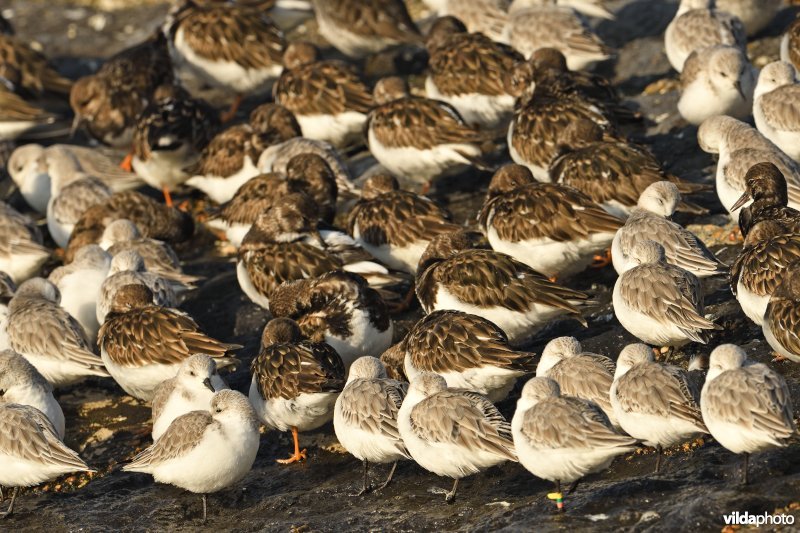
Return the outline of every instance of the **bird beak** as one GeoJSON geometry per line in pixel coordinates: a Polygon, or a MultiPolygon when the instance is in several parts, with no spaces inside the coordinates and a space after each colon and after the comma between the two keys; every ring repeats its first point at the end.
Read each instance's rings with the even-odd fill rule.
{"type": "Polygon", "coordinates": [[[70,139],[73,139],[83,123],[83,118],[80,114],[76,114],[74,118],[71,126],[69,135],[70,139]]]}
{"type": "Polygon", "coordinates": [[[752,200],[752,198],[749,192],[745,192],[736,202],[731,208],[731,211],[734,211],[742,207],[751,200],[752,200]]]}
{"type": "Polygon", "coordinates": [[[739,94],[740,94],[743,100],[747,100],[747,98],[744,93],[741,85],[741,81],[737,79],[734,83],[734,86],[739,94]]]}
{"type": "Polygon", "coordinates": [[[210,378],[205,378],[203,382],[203,385],[209,389],[212,393],[216,391],[211,383],[210,378]]]}

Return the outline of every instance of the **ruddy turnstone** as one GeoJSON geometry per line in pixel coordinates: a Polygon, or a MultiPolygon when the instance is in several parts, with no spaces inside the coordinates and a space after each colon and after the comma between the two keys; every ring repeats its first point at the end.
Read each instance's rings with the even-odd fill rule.
{"type": "Polygon", "coordinates": [[[42,237],[40,231],[30,219],[3,202],[0,202],[0,270],[8,274],[14,282],[19,283],[38,274],[44,264],[50,256],[50,251],[42,243],[42,237]]]}
{"type": "Polygon", "coordinates": [[[505,124],[511,117],[516,97],[510,93],[504,83],[504,76],[525,58],[510,46],[499,43],[480,33],[469,33],[463,23],[453,16],[438,18],[428,33],[426,43],[429,54],[428,73],[425,83],[426,96],[443,101],[453,106],[467,123],[492,128],[505,124]]]}
{"type": "Polygon", "coordinates": [[[173,420],[187,413],[194,411],[206,411],[210,409],[214,393],[229,388],[218,372],[215,360],[206,354],[198,353],[184,360],[175,376],[163,381],[156,387],[152,401],[152,416],[153,422],[152,437],[155,442],[162,436],[169,427],[173,420]]]}
{"type": "Polygon", "coordinates": [[[54,284],[61,294],[60,305],[81,324],[92,345],[94,345],[100,325],[97,316],[97,303],[101,296],[101,287],[108,274],[111,264],[111,256],[97,245],[87,245],[76,252],[74,260],[70,263],[55,269],[47,279],[54,284]]]}
{"type": "Polygon", "coordinates": [[[493,177],[489,186],[487,197],[478,218],[481,227],[493,249],[509,255],[551,278],[563,278],[583,271],[597,255],[610,247],[615,235],[625,222],[606,211],[578,190],[557,184],[539,183],[527,167],[510,163],[498,170],[493,177]]]}
{"type": "Polygon", "coordinates": [[[688,122],[694,125],[699,125],[710,116],[725,115],[743,119],[752,113],[753,96],[756,80],[756,70],[750,63],[746,55],[739,47],[727,45],[717,45],[692,52],[686,60],[680,76],[681,86],[681,97],[678,103],[678,109],[682,117],[688,122]]]}
{"type": "Polygon", "coordinates": [[[651,185],[642,193],[636,208],[632,209],[630,215],[624,225],[617,232],[613,240],[612,249],[613,264],[619,275],[639,264],[632,258],[632,250],[639,243],[649,240],[657,242],[664,248],[667,262],[686,270],[698,277],[705,277],[727,273],[727,265],[718,260],[699,238],[678,224],[669,220],[681,199],[676,184],[662,180],[651,185]]]}
{"type": "Polygon", "coordinates": [[[800,261],[800,235],[785,232],[779,223],[766,219],[753,226],[745,239],[744,246],[731,266],[730,275],[730,287],[746,315],[758,325],[762,325],[767,306],[771,297],[793,264],[800,261]]]}
{"type": "Polygon", "coordinates": [[[655,473],[660,469],[662,449],[708,432],[702,417],[700,405],[700,392],[687,377],[686,371],[674,366],[654,362],[652,349],[642,344],[632,344],[624,347],[619,356],[610,395],[615,414],[623,430],[646,445],[656,447],[656,458],[655,473]]]}
{"type": "Polygon", "coordinates": [[[8,404],[0,406],[0,485],[13,488],[10,505],[6,510],[0,514],[0,518],[5,518],[13,514],[15,502],[19,492],[19,488],[33,486],[72,472],[93,472],[80,457],[60,440],[53,426],[44,414],[36,408],[25,405],[8,404]]]}
{"type": "Polygon", "coordinates": [[[96,308],[98,324],[103,324],[107,315],[113,307],[117,292],[123,287],[129,284],[136,284],[146,286],[152,293],[152,303],[160,306],[173,307],[178,306],[178,299],[173,288],[173,282],[153,272],[147,270],[142,256],[134,250],[127,250],[119,253],[111,259],[107,277],[102,283],[96,308]]]}
{"type": "Polygon", "coordinates": [[[220,369],[235,364],[236,360],[227,356],[231,351],[239,349],[240,345],[223,343],[204,334],[194,320],[187,314],[176,309],[154,305],[151,291],[143,285],[126,285],[119,289],[114,296],[111,309],[99,332],[98,339],[102,359],[112,377],[130,395],[146,401],[152,400],[157,386],[163,381],[176,376],[182,363],[194,354],[205,354],[213,358],[220,369]]]}
{"type": "Polygon", "coordinates": [[[651,240],[642,240],[632,247],[629,257],[635,265],[620,275],[615,284],[613,294],[613,304],[615,315],[623,327],[630,333],[646,343],[657,346],[679,347],[691,342],[707,343],[710,330],[722,329],[703,315],[703,296],[699,279],[692,273],[677,266],[667,263],[663,246],[651,240]]]}
{"type": "Polygon", "coordinates": [[[797,435],[797,427],[794,418],[791,395],[785,379],[766,365],[748,361],[745,351],[733,344],[726,344],[716,347],[710,356],[708,376],[702,390],[700,404],[704,421],[710,433],[723,447],[736,454],[743,454],[742,481],[745,485],[748,481],[748,462],[750,454],[788,446],[791,438],[797,435]]]}
{"type": "Polygon", "coordinates": [[[203,102],[186,97],[177,96],[151,103],[139,116],[134,134],[133,145],[132,168],[147,184],[163,192],[167,205],[172,206],[170,191],[191,177],[186,169],[198,162],[203,150],[213,138],[219,125],[216,113],[203,102]]]}
{"type": "Polygon", "coordinates": [[[244,95],[264,95],[282,71],[281,58],[285,45],[284,35],[267,14],[261,5],[250,5],[246,2],[222,2],[215,0],[188,0],[175,4],[163,26],[176,79],[195,98],[203,97],[203,91],[209,88],[220,91],[226,99],[235,98],[226,118],[233,118],[244,95]]]}
{"type": "Polygon", "coordinates": [[[508,43],[508,9],[512,0],[424,0],[425,4],[431,9],[435,11],[439,17],[450,16],[457,17],[471,33],[480,33],[497,42],[508,43]]]}
{"type": "Polygon", "coordinates": [[[73,229],[83,213],[89,208],[104,202],[112,195],[111,189],[97,178],[88,176],[64,183],[57,179],[51,179],[51,193],[47,208],[47,223],[48,231],[58,247],[66,248],[73,229]]]}
{"type": "Polygon", "coordinates": [[[514,444],[521,464],[534,475],[555,483],[555,497],[559,512],[564,510],[561,483],[575,483],[566,494],[571,493],[580,479],[589,474],[605,470],[618,455],[629,453],[637,448],[637,440],[616,431],[603,411],[595,403],[565,394],[555,380],[545,377],[536,377],[529,380],[524,386],[511,423],[514,444]]]}
{"type": "Polygon", "coordinates": [[[416,294],[425,312],[430,313],[436,310],[456,310],[480,316],[499,326],[507,335],[512,345],[520,345],[551,320],[564,315],[586,324],[581,314],[581,308],[589,297],[582,292],[557,285],[525,264],[508,255],[495,251],[475,248],[478,235],[467,231],[439,235],[433,239],[420,260],[417,272],[416,294]]]}
{"type": "Polygon", "coordinates": [[[749,168],[745,175],[745,191],[730,210],[735,211],[739,208],[739,225],[742,235],[746,237],[751,228],[756,224],[764,220],[771,220],[779,223],[785,233],[800,233],[800,211],[788,206],[789,201],[787,183],[781,171],[775,164],[768,162],[760,162],[749,168]]]}
{"type": "Polygon", "coordinates": [[[214,394],[209,410],[193,411],[175,419],[160,438],[122,468],[126,471],[151,474],[156,482],[171,484],[202,496],[204,524],[207,516],[207,495],[227,488],[243,479],[251,469],[256,457],[260,442],[257,418],[252,407],[240,392],[229,390],[223,390],[214,394]]]}
{"type": "Polygon", "coordinates": [[[284,70],[273,88],[274,99],[293,113],[301,127],[304,137],[328,142],[334,146],[342,147],[363,142],[363,131],[367,116],[374,104],[372,94],[355,69],[347,63],[329,60],[321,61],[317,50],[311,43],[296,42],[287,46],[283,58],[284,70]]]}
{"type": "Polygon", "coordinates": [[[306,459],[307,453],[299,447],[298,432],[314,430],[332,420],[334,413],[334,404],[345,383],[345,368],[341,358],[331,346],[324,342],[320,343],[301,340],[300,328],[292,319],[277,318],[270,321],[263,330],[260,351],[251,365],[252,379],[249,392],[249,398],[259,417],[268,427],[283,431],[291,430],[294,443],[294,453],[288,458],[277,461],[283,464],[289,464],[306,459]]]}
{"type": "Polygon", "coordinates": [[[614,378],[615,364],[611,359],[605,356],[584,351],[579,341],[573,337],[559,337],[548,342],[543,351],[536,370],[536,376],[549,378],[555,381],[559,386],[560,391],[565,395],[582,399],[595,404],[600,407],[614,426],[618,425],[609,396],[609,391],[614,378]]]}
{"type": "Polygon", "coordinates": [[[449,213],[426,197],[407,191],[401,190],[396,179],[388,174],[379,173],[368,178],[363,185],[360,200],[353,206],[348,216],[348,230],[358,244],[372,255],[391,268],[414,274],[419,260],[430,241],[438,235],[458,230],[459,226],[451,222],[449,213]]]}
{"type": "Polygon", "coordinates": [[[665,50],[668,59],[673,68],[679,72],[683,70],[685,61],[693,51],[716,45],[727,45],[739,47],[744,51],[746,44],[746,34],[741,20],[727,12],[720,11],[714,8],[714,0],[681,0],[677,13],[668,26],[665,33],[665,50]]]}
{"type": "Polygon", "coordinates": [[[795,19],[785,31],[780,44],[780,60],[794,66],[796,71],[800,68],[800,19],[795,19]]]}
{"type": "Polygon", "coordinates": [[[516,163],[528,167],[538,181],[547,182],[553,181],[549,171],[550,167],[564,150],[565,134],[570,133],[569,141],[575,142],[575,134],[583,130],[567,130],[569,125],[583,119],[597,124],[603,132],[613,133],[615,128],[613,119],[607,112],[590,101],[576,93],[567,93],[553,94],[548,92],[546,85],[531,94],[522,98],[508,129],[507,138],[511,159],[516,163]]]}
{"type": "Polygon", "coordinates": [[[781,61],[776,61],[765,66],[760,72],[754,94],[753,115],[757,129],[795,161],[800,161],[800,134],[798,130],[800,126],[800,86],[797,82],[795,69],[792,65],[781,61]]]}
{"type": "Polygon", "coordinates": [[[128,219],[119,219],[108,225],[103,232],[99,245],[112,256],[131,250],[136,252],[142,257],[146,270],[174,282],[170,285],[176,293],[193,288],[193,284],[204,278],[188,275],[183,273],[179,258],[171,247],[163,241],[143,237],[138,227],[128,219]]]}
{"type": "Polygon", "coordinates": [[[796,362],[800,362],[800,300],[800,276],[797,269],[799,265],[795,263],[788,268],[781,282],[775,289],[769,300],[762,323],[762,329],[765,338],[772,348],[781,356],[796,362]]]}
{"type": "Polygon", "coordinates": [[[727,116],[718,116],[707,119],[700,125],[697,136],[700,147],[706,152],[719,154],[716,170],[716,190],[721,203],[730,214],[734,220],[738,220],[739,210],[730,209],[746,190],[745,174],[754,165],[761,162],[771,162],[777,166],[787,180],[788,204],[795,208],[800,207],[800,165],[789,157],[756,129],[745,123],[727,116]]]}
{"type": "Polygon", "coordinates": [[[0,271],[0,350],[5,350],[10,349],[10,344],[7,332],[8,310],[8,304],[13,297],[16,290],[16,285],[7,273],[0,271]]]}
{"type": "Polygon", "coordinates": [[[274,317],[288,317],[296,320],[304,336],[314,342],[325,342],[334,348],[341,358],[347,370],[358,357],[365,355],[378,356],[391,345],[393,334],[393,323],[389,316],[387,307],[378,292],[368,286],[366,281],[360,275],[340,270],[335,270],[313,278],[284,283],[273,291],[270,301],[270,310],[274,317]]]}
{"type": "Polygon", "coordinates": [[[398,429],[405,445],[412,458],[423,468],[438,475],[453,478],[455,483],[450,491],[438,488],[431,491],[445,496],[447,503],[454,500],[460,479],[508,461],[517,461],[510,424],[486,397],[478,393],[461,389],[448,388],[445,379],[437,374],[422,372],[412,380],[407,394],[398,413],[398,429]]]}
{"type": "Polygon", "coordinates": [[[365,277],[372,287],[378,289],[391,289],[408,281],[398,273],[391,272],[356,244],[353,239],[337,230],[318,230],[314,202],[305,194],[293,194],[285,197],[281,203],[260,214],[243,240],[239,250],[239,261],[237,267],[237,276],[242,290],[255,303],[267,309],[271,292],[282,282],[315,277],[339,269],[357,273],[365,277]]]}
{"type": "MultiPolygon", "coordinates": [[[[275,103],[265,103],[258,106],[252,110],[249,116],[249,124],[259,135],[263,139],[270,145],[276,145],[292,139],[301,137],[302,134],[300,126],[294,114],[283,106],[275,103]]],[[[278,150],[273,147],[273,152],[278,150]]]]}
{"type": "Polygon", "coordinates": [[[85,245],[100,242],[106,226],[117,219],[128,219],[135,223],[141,232],[142,236],[160,240],[173,244],[183,242],[191,238],[194,232],[194,221],[190,214],[164,205],[142,194],[132,191],[113,194],[106,203],[89,208],[84,213],[73,229],[66,255],[68,262],[77,250],[85,245]]]}
{"type": "Polygon", "coordinates": [[[39,52],[36,51],[20,38],[0,33],[0,79],[4,79],[8,87],[17,93],[25,93],[39,96],[46,92],[61,94],[69,94],[72,85],[72,81],[60,75],[56,70],[49,66],[47,58],[39,52]]]}
{"type": "Polygon", "coordinates": [[[380,464],[393,463],[388,478],[376,490],[384,489],[391,481],[398,461],[411,458],[399,434],[397,416],[409,385],[387,378],[386,370],[380,360],[369,356],[364,356],[356,360],[351,367],[345,387],[335,402],[333,421],[335,433],[341,445],[356,458],[363,462],[364,468],[363,486],[360,495],[373,490],[368,477],[369,464],[380,464]]]}
{"type": "Polygon", "coordinates": [[[757,34],[768,25],[783,6],[784,2],[781,0],[715,0],[715,7],[717,10],[729,13],[740,19],[746,31],[747,35],[752,36],[757,34]]]}
{"type": "MultiPolygon", "coordinates": [[[[549,169],[549,174],[553,181],[578,189],[615,216],[625,219],[637,205],[639,199],[648,186],[659,181],[667,180],[676,184],[681,194],[691,194],[712,189],[707,185],[687,182],[665,171],[659,161],[645,148],[615,137],[605,136],[601,128],[592,121],[581,119],[569,124],[562,134],[566,142],[562,147],[563,153],[554,160],[549,169]]],[[[700,214],[708,211],[703,208],[682,198],[676,207],[678,211],[700,214]]]]}
{"type": "Polygon", "coordinates": [[[483,161],[481,144],[495,137],[494,132],[484,132],[467,124],[453,106],[441,101],[410,95],[407,82],[399,76],[381,79],[375,87],[375,102],[377,106],[369,114],[366,127],[369,148],[372,154],[389,172],[422,185],[427,185],[436,177],[459,170],[471,165],[486,169],[487,164],[483,161]]]}
{"type": "Polygon", "coordinates": [[[94,74],[80,78],[74,83],[70,92],[70,105],[74,113],[73,131],[82,128],[94,138],[112,147],[130,149],[138,116],[155,98],[159,85],[172,83],[172,70],[164,35],[159,31],[143,42],[126,49],[109,58],[94,74]]]}
{"type": "Polygon", "coordinates": [[[57,117],[52,113],[33,103],[29,102],[6,87],[0,77],[0,141],[14,141],[31,130],[54,123],[57,117]]]}
{"type": "Polygon", "coordinates": [[[423,38],[410,16],[402,0],[312,0],[320,34],[333,46],[346,55],[352,58],[362,58],[368,55],[378,53],[391,46],[402,44],[422,44],[423,38]]]}
{"type": "Polygon", "coordinates": [[[11,404],[26,405],[36,408],[44,414],[52,424],[59,439],[64,439],[65,421],[62,409],[53,395],[53,388],[27,359],[12,350],[0,351],[0,406],[11,404]]]}
{"type": "Polygon", "coordinates": [[[538,49],[550,47],[560,50],[564,55],[571,70],[580,70],[586,68],[596,62],[608,59],[613,56],[613,50],[605,44],[592,30],[585,19],[578,14],[573,8],[550,0],[514,0],[509,7],[509,25],[508,34],[510,44],[528,58],[538,49]]]}
{"type": "Polygon", "coordinates": [[[486,396],[491,402],[498,402],[506,398],[519,378],[534,371],[534,354],[515,350],[509,344],[507,336],[498,326],[481,317],[457,311],[444,310],[433,312],[419,320],[397,346],[392,348],[398,351],[403,360],[404,373],[411,381],[422,372],[432,372],[441,375],[450,387],[475,391],[486,396]]]}
{"type": "Polygon", "coordinates": [[[8,305],[9,313],[7,325],[7,332],[11,349],[27,359],[51,385],[58,387],[73,384],[88,376],[108,376],[102,360],[93,353],[92,346],[80,324],[59,305],[60,295],[56,286],[42,278],[33,278],[20,285],[8,305]]]}

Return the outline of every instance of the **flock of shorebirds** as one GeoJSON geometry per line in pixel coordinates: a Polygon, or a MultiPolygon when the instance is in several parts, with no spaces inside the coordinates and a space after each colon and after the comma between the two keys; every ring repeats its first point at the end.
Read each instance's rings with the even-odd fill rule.
{"type": "Polygon", "coordinates": [[[0,18],[0,140],[20,140],[6,167],[34,219],[0,202],[0,395],[0,485],[14,490],[6,515],[12,513],[18,489],[91,468],[62,441],[66,422],[52,391],[94,377],[114,379],[127,394],[152,404],[154,443],[122,467],[202,495],[219,491],[241,480],[254,465],[262,425],[293,434],[294,448],[284,464],[307,459],[297,435],[331,422],[341,445],[364,464],[363,492],[370,491],[369,464],[393,464],[410,458],[429,471],[455,480],[445,499],[454,499],[459,479],[510,460],[557,486],[550,496],[563,511],[562,483],[574,483],[643,444],[661,449],[707,434],[743,459],[746,483],[748,454],[788,445],[798,436],[789,389],[781,374],[729,343],[712,348],[706,372],[698,358],[685,369],[667,363],[676,347],[713,340],[720,321],[703,311],[704,279],[724,275],[744,311],[780,357],[800,363],[800,119],[800,22],[787,29],[778,60],[757,71],[746,57],[746,38],[765,28],[782,4],[775,0],[683,0],[664,37],[666,55],[681,77],[680,115],[698,127],[700,148],[718,155],[715,189],[724,208],[738,221],[745,244],[731,267],[720,262],[696,235],[670,219],[675,212],[703,214],[690,195],[713,188],[668,174],[650,151],[625,136],[644,120],[604,78],[582,70],[613,55],[583,17],[614,18],[598,0],[425,0],[434,16],[423,33],[398,0],[180,0],[153,37],[108,59],[96,73],[74,81],[63,78],[0,18]],[[214,229],[236,249],[236,274],[244,295],[271,314],[252,365],[249,396],[229,389],[217,370],[234,365],[237,346],[211,338],[178,305],[203,279],[185,273],[172,246],[189,241],[200,223],[214,229]],[[520,349],[556,319],[574,319],[587,326],[583,311],[597,303],[568,284],[576,274],[614,263],[613,309],[619,323],[638,340],[614,358],[586,352],[574,337],[552,338],[540,355],[520,349]],[[492,177],[475,225],[461,226],[424,193],[446,176],[469,171],[492,177]],[[41,95],[68,95],[76,130],[129,154],[121,164],[99,149],[62,143],[46,146],[22,141],[61,118],[41,105],[41,95]],[[364,78],[363,60],[389,50],[426,52],[425,77],[364,78]],[[181,187],[197,188],[218,206],[198,220],[171,197],[181,187]],[[311,16],[334,51],[321,51],[307,41],[287,40],[284,30],[311,16]],[[425,315],[394,345],[393,316],[417,302],[425,315]],[[346,159],[365,145],[378,164],[354,180],[346,159]],[[510,423],[496,407],[523,377],[525,384],[510,423]],[[165,204],[135,190],[143,182],[164,192],[165,204]],[[245,96],[259,104],[245,118],[238,105],[245,96]],[[39,278],[54,256],[64,265],[39,278]],[[46,216],[47,241],[33,220],[46,216]]]}

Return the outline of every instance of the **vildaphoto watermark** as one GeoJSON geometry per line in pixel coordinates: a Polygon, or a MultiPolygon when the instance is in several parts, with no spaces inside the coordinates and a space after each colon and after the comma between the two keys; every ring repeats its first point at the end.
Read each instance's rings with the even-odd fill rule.
{"type": "Polygon", "coordinates": [[[768,525],[791,525],[795,523],[795,517],[790,514],[770,514],[766,512],[762,514],[752,514],[746,511],[742,512],[735,511],[722,516],[726,525],[753,525],[757,526],[768,525]]]}

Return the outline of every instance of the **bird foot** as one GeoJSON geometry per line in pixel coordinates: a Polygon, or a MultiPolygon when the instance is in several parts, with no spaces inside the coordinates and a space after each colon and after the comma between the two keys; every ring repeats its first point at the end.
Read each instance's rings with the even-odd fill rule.
{"type": "Polygon", "coordinates": [[[132,158],[133,154],[132,153],[128,153],[123,160],[119,165],[119,168],[127,172],[133,172],[132,165],[132,158]]]}
{"type": "Polygon", "coordinates": [[[438,487],[432,487],[427,490],[431,493],[439,495],[445,495],[445,501],[449,503],[455,499],[455,491],[449,491],[446,489],[438,487]]]}
{"type": "Polygon", "coordinates": [[[295,453],[286,459],[279,459],[275,461],[281,464],[291,464],[297,462],[303,461],[307,459],[307,451],[308,450],[304,449],[295,453]]]}
{"type": "Polygon", "coordinates": [[[783,355],[773,351],[772,353],[773,357],[771,361],[772,362],[774,363],[787,361],[789,359],[783,356],[783,355]]]}
{"type": "Polygon", "coordinates": [[[370,486],[362,488],[361,490],[354,494],[354,496],[362,496],[371,492],[376,489],[372,486],[370,484],[370,486]]]}
{"type": "Polygon", "coordinates": [[[590,266],[590,268],[595,269],[600,269],[612,264],[612,259],[611,250],[609,249],[602,254],[595,255],[593,258],[593,262],[590,266]]]}

